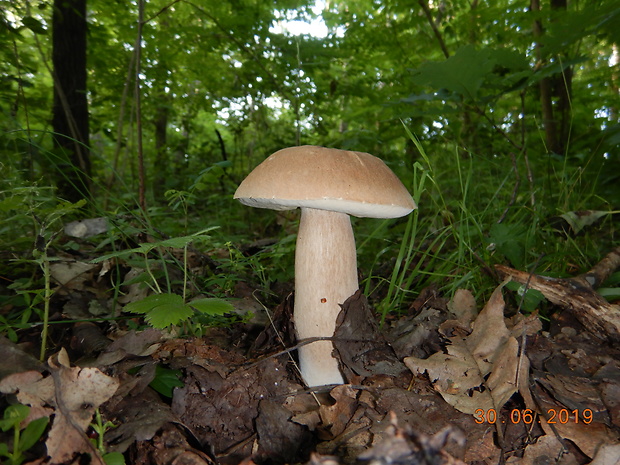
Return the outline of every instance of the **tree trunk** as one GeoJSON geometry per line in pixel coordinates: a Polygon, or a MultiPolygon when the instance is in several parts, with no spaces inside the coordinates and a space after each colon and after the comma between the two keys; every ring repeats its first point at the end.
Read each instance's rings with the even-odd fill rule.
{"type": "MultiPolygon", "coordinates": [[[[557,147],[559,151],[556,153],[564,154],[568,148],[569,142],[571,122],[571,115],[572,81],[573,71],[573,67],[566,67],[563,72],[555,75],[553,85],[554,96],[557,102],[556,109],[556,119],[558,122],[558,138],[557,147]]],[[[551,8],[552,12],[557,14],[558,10],[566,14],[567,8],[567,0],[550,0],[551,8]]],[[[562,59],[567,60],[569,56],[563,56],[562,59]]]]}
{"type": "MultiPolygon", "coordinates": [[[[570,132],[572,76],[572,67],[567,67],[562,73],[541,79],[539,85],[542,119],[546,143],[548,151],[557,154],[564,154],[568,145],[570,132]]],[[[546,65],[549,57],[545,55],[539,39],[545,34],[541,19],[535,19],[533,27],[533,33],[536,40],[536,53],[539,67],[546,65]]],[[[556,12],[560,10],[567,11],[567,0],[550,0],[551,11],[556,12]]],[[[530,5],[531,11],[538,15],[541,10],[540,0],[531,0],[530,5]]],[[[568,57],[560,57],[565,59],[568,57]]]]}
{"type": "Polygon", "coordinates": [[[87,95],[86,46],[87,33],[86,10],[86,0],[55,0],[52,21],[53,37],[52,35],[53,51],[52,57],[54,72],[54,98],[52,124],[55,135],[54,140],[58,158],[56,163],[58,196],[73,202],[90,196],[90,176],[91,172],[89,148],[89,121],[87,95]]]}

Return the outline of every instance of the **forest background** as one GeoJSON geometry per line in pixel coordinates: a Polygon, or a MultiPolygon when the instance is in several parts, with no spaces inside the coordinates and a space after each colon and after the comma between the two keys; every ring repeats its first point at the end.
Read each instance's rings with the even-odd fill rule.
{"type": "MultiPolygon", "coordinates": [[[[251,0],[185,1],[57,0],[53,2],[3,0],[0,16],[0,221],[3,326],[12,331],[42,313],[44,268],[39,254],[71,253],[92,258],[145,242],[192,235],[192,244],[216,263],[207,274],[191,278],[201,293],[218,297],[234,296],[236,283],[247,281],[278,302],[277,283],[292,283],[296,213],[250,209],[231,199],[239,182],[268,155],[286,146],[312,144],[369,152],[385,160],[411,191],[420,208],[405,221],[356,220],[361,286],[382,313],[406,308],[425,286],[434,285],[448,295],[461,286],[487,297],[498,282],[490,267],[497,262],[551,276],[569,276],[587,270],[615,244],[618,224],[614,213],[620,203],[620,6],[615,0],[443,1],[330,1],[326,3],[251,0]],[[78,218],[107,217],[107,232],[84,241],[61,235],[63,224],[78,218]],[[312,22],[322,25],[321,33],[294,33],[292,27],[312,22]]],[[[620,276],[612,275],[606,295],[616,294],[620,276]]]]}

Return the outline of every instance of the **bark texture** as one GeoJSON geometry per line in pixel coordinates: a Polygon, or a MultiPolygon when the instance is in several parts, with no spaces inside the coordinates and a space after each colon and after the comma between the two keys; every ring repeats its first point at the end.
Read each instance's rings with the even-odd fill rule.
{"type": "Polygon", "coordinates": [[[86,0],[55,0],[52,20],[53,38],[54,99],[52,121],[57,160],[56,164],[58,196],[73,202],[90,196],[90,177],[91,169],[89,149],[89,120],[87,94],[87,64],[86,60],[87,38],[86,0]]]}

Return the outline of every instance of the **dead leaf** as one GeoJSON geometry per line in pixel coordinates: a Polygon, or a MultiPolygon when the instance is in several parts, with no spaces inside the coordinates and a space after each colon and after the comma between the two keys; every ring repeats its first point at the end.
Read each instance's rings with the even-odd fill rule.
{"type": "Polygon", "coordinates": [[[424,465],[430,463],[441,465],[465,465],[463,462],[451,456],[443,450],[448,441],[453,441],[464,446],[465,438],[462,432],[457,429],[448,426],[431,436],[416,432],[407,426],[399,427],[395,414],[391,413],[391,424],[382,440],[359,455],[358,460],[366,462],[370,465],[424,465]]]}
{"type": "Polygon", "coordinates": [[[460,322],[469,325],[476,315],[476,301],[471,291],[464,289],[458,289],[447,305],[448,309],[456,318],[460,322]]]}
{"type": "Polygon", "coordinates": [[[311,433],[304,427],[291,421],[291,414],[281,403],[268,399],[262,399],[259,404],[259,412],[255,422],[258,439],[258,450],[253,457],[260,463],[271,461],[278,463],[288,463],[291,457],[296,457],[304,449],[303,445],[311,443],[311,433]]]}
{"type": "Polygon", "coordinates": [[[31,410],[28,419],[30,421],[45,416],[49,417],[54,411],[48,404],[48,400],[54,397],[54,388],[53,381],[51,377],[44,378],[42,374],[37,371],[30,371],[26,372],[13,374],[6,377],[0,382],[0,392],[7,394],[15,394],[16,398],[20,403],[30,406],[31,410]]]}
{"type": "Polygon", "coordinates": [[[84,286],[84,281],[92,279],[92,273],[87,273],[99,267],[100,265],[76,261],[61,261],[50,264],[50,268],[51,278],[67,289],[80,289],[84,286]]]}
{"type": "Polygon", "coordinates": [[[32,370],[41,371],[43,370],[43,364],[34,356],[24,351],[24,348],[12,342],[3,335],[0,335],[0,380],[11,374],[23,372],[32,370]]]}
{"type": "Polygon", "coordinates": [[[357,407],[357,391],[353,389],[350,385],[341,385],[335,387],[329,394],[337,401],[332,405],[321,405],[319,411],[323,425],[326,425],[329,431],[331,439],[341,434],[345,429],[357,407]]]}
{"type": "Polygon", "coordinates": [[[106,375],[96,368],[90,368],[68,367],[69,362],[66,352],[63,348],[56,357],[50,357],[49,363],[54,383],[54,396],[48,399],[48,403],[55,406],[55,416],[46,443],[48,453],[51,463],[62,463],[71,459],[75,453],[82,452],[89,453],[94,461],[104,464],[102,460],[84,433],[88,427],[97,408],[114,394],[119,384],[118,380],[106,375]]]}
{"type": "MultiPolygon", "coordinates": [[[[185,386],[174,390],[172,404],[172,410],[195,434],[200,441],[211,446],[217,455],[219,462],[224,464],[238,463],[253,452],[252,448],[256,433],[255,423],[259,414],[259,404],[266,399],[283,402],[289,396],[301,389],[300,385],[293,383],[286,378],[287,371],[284,365],[286,358],[268,358],[251,367],[234,369],[236,355],[230,352],[228,365],[229,369],[225,372],[205,362],[203,367],[189,360],[175,359],[176,364],[184,363],[185,377],[185,386]]],[[[291,433],[298,427],[291,422],[291,433]]],[[[262,425],[263,431],[267,431],[269,427],[262,425]]],[[[222,357],[226,355],[225,351],[220,351],[222,357]]],[[[276,417],[266,416],[263,420],[276,417]]]]}
{"type": "Polygon", "coordinates": [[[620,462],[620,444],[607,444],[602,446],[597,452],[595,457],[589,465],[618,465],[620,462]]]}
{"type": "Polygon", "coordinates": [[[553,425],[548,424],[547,421],[541,421],[541,425],[548,435],[558,435],[573,442],[583,454],[591,458],[595,456],[601,446],[617,442],[618,438],[610,432],[608,428],[602,424],[594,422],[587,424],[573,418],[571,418],[569,422],[563,423],[556,417],[553,425]]]}
{"type": "Polygon", "coordinates": [[[98,218],[84,219],[71,222],[66,224],[64,228],[64,233],[69,236],[80,238],[88,238],[102,233],[108,231],[109,227],[107,218],[103,217],[98,218]]]}
{"type": "Polygon", "coordinates": [[[91,421],[96,409],[113,395],[119,384],[117,380],[104,374],[96,368],[88,368],[70,367],[67,352],[63,349],[48,361],[52,375],[45,378],[38,372],[18,373],[3,379],[0,385],[1,392],[15,394],[18,401],[31,407],[30,419],[54,415],[53,422],[46,442],[47,452],[50,457],[50,463],[62,463],[72,459],[76,453],[85,452],[91,454],[93,462],[104,464],[84,433],[91,421]]]}
{"type": "Polygon", "coordinates": [[[355,294],[348,298],[344,303],[337,319],[334,335],[334,349],[338,352],[342,370],[349,382],[354,382],[350,379],[352,374],[367,377],[379,374],[385,374],[396,377],[406,369],[397,357],[394,351],[385,339],[379,328],[367,302],[366,298],[359,289],[355,294]]]}
{"type": "Polygon", "coordinates": [[[102,366],[106,366],[111,365],[130,356],[138,356],[143,357],[153,354],[157,349],[164,338],[163,332],[152,328],[143,331],[137,332],[133,330],[125,334],[107,346],[105,350],[100,354],[97,360],[97,365],[102,366]]]}
{"type": "Polygon", "coordinates": [[[489,300],[474,322],[473,332],[467,337],[452,337],[447,348],[447,354],[437,353],[424,360],[409,356],[403,361],[413,372],[422,374],[427,372],[436,389],[446,401],[462,412],[472,414],[481,409],[485,412],[493,408],[497,413],[517,389],[518,353],[518,342],[511,335],[504,321],[504,303],[501,285],[494,292],[489,300]]]}
{"type": "Polygon", "coordinates": [[[178,422],[178,417],[171,412],[170,406],[162,402],[161,398],[152,390],[138,385],[142,382],[133,377],[125,380],[114,397],[104,407],[110,406],[110,410],[106,409],[107,416],[114,420],[117,426],[106,433],[107,450],[124,453],[130,445],[151,440],[162,427],[168,423],[178,422]]]}
{"type": "Polygon", "coordinates": [[[518,465],[533,465],[557,463],[559,465],[579,465],[573,454],[566,454],[568,452],[561,442],[554,435],[548,435],[540,438],[533,444],[528,445],[525,450],[523,457],[518,463],[518,465]]]}

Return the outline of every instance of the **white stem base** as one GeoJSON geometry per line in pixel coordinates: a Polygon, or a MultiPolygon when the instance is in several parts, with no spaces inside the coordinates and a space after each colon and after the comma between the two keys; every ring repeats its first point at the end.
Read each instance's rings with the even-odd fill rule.
{"type": "MultiPolygon", "coordinates": [[[[314,337],[330,337],[334,334],[336,318],[341,309],[340,305],[358,290],[356,251],[355,242],[349,216],[345,214],[302,207],[302,212],[296,248],[295,271],[295,295],[294,318],[298,340],[314,337]]],[[[333,346],[331,341],[317,341],[299,348],[299,357],[301,373],[308,386],[318,386],[330,384],[343,384],[344,380],[338,366],[338,361],[332,356],[333,346]]]]}

